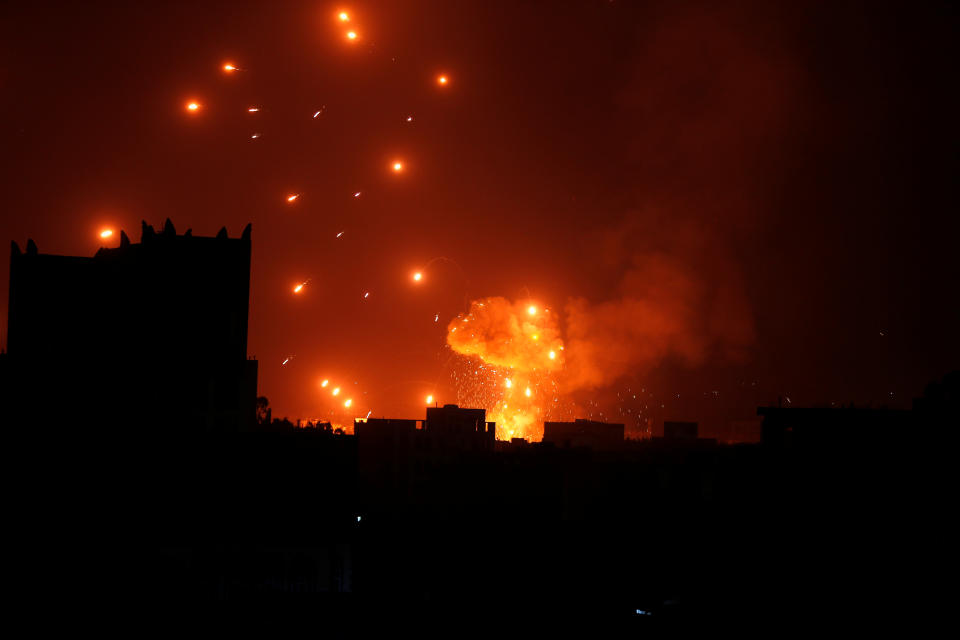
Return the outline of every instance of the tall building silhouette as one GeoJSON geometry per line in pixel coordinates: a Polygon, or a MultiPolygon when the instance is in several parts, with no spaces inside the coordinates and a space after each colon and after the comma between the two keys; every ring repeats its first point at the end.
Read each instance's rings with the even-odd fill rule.
{"type": "Polygon", "coordinates": [[[0,366],[5,406],[26,422],[65,427],[89,424],[131,430],[153,427],[170,430],[240,430],[255,421],[257,363],[246,356],[252,228],[248,224],[240,238],[228,238],[225,227],[214,237],[194,237],[190,230],[178,236],[169,218],[159,233],[143,222],[141,242],[133,245],[123,231],[119,248],[101,248],[92,258],[41,254],[31,239],[24,253],[13,242],[11,257],[7,355],[0,366]]]}

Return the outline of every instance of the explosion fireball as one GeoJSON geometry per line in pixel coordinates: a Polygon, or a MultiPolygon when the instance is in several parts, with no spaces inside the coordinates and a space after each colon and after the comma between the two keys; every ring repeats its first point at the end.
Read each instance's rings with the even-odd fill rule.
{"type": "Polygon", "coordinates": [[[541,309],[528,301],[513,302],[501,297],[491,297],[473,301],[467,314],[458,315],[448,326],[447,342],[454,352],[470,357],[475,364],[470,402],[488,409],[488,419],[497,422],[497,438],[503,440],[519,437],[532,441],[542,440],[543,422],[559,400],[557,378],[564,366],[563,347],[557,316],[548,309],[541,309]]]}

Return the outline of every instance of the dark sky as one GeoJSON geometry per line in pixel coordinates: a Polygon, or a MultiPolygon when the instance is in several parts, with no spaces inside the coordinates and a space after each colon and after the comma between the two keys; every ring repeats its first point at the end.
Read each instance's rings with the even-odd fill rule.
{"type": "MultiPolygon", "coordinates": [[[[445,347],[446,324],[474,298],[499,296],[555,308],[567,337],[592,347],[570,356],[570,370],[593,366],[606,372],[589,384],[569,384],[578,413],[622,418],[636,431],[639,411],[655,418],[747,418],[758,403],[788,396],[795,405],[854,402],[905,406],[927,383],[960,366],[958,272],[956,18],[949,3],[662,2],[444,0],[415,2],[165,2],[5,3],[0,13],[1,237],[6,241],[33,238],[44,253],[93,255],[101,228],[124,229],[137,242],[140,219],[212,236],[224,224],[233,237],[254,223],[249,353],[260,360],[260,389],[280,416],[323,417],[336,405],[317,382],[329,377],[354,399],[353,413],[420,418],[427,392],[442,402],[458,400],[450,373],[466,366],[445,347]],[[438,256],[419,285],[409,275],[438,256]],[[350,27],[336,21],[340,9],[351,13],[350,27]],[[184,110],[189,99],[203,105],[196,114],[184,110]],[[241,69],[229,75],[220,68],[229,60],[241,69]],[[389,170],[395,158],[405,162],[402,174],[389,170]],[[299,296],[291,288],[310,279],[299,296]]],[[[8,266],[2,261],[0,291],[5,343],[8,266]]]]}

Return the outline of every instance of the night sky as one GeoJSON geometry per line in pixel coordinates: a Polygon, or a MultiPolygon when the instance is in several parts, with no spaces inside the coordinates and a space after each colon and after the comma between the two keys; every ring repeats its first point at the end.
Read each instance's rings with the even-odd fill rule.
{"type": "MultiPolygon", "coordinates": [[[[1,237],[5,242],[35,239],[42,253],[90,255],[119,241],[98,236],[107,227],[139,240],[140,220],[212,236],[224,224],[233,238],[253,222],[249,353],[260,361],[259,389],[279,416],[295,418],[422,417],[425,398],[466,404],[477,395],[467,378],[477,364],[447,347],[448,326],[475,301],[495,297],[553,312],[566,360],[553,381],[564,408],[549,417],[593,417],[626,422],[629,435],[659,434],[662,419],[699,419],[709,435],[781,397],[794,406],[853,403],[905,407],[931,381],[960,366],[957,176],[957,21],[949,3],[697,3],[588,0],[561,2],[439,0],[419,2],[133,2],[5,3],[0,12],[1,237]],[[343,387],[337,399],[319,383],[343,387]]],[[[8,262],[0,271],[1,343],[6,344],[8,262]]]]}

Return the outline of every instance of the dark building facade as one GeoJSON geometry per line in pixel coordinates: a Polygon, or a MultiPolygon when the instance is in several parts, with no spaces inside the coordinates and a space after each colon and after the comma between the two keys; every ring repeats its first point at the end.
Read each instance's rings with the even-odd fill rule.
{"type": "Polygon", "coordinates": [[[251,246],[251,232],[249,224],[240,238],[229,238],[224,227],[216,237],[193,237],[190,230],[179,236],[168,218],[161,232],[143,222],[141,242],[133,245],[123,231],[119,248],[102,248],[91,258],[41,254],[31,239],[23,253],[14,242],[11,255],[8,344],[2,367],[4,402],[17,415],[36,424],[92,424],[120,429],[148,426],[172,429],[239,430],[253,424],[255,417],[257,363],[246,356],[251,246]]]}
{"type": "Polygon", "coordinates": [[[624,424],[598,422],[582,419],[577,419],[573,422],[544,422],[544,431],[543,442],[562,447],[585,447],[597,450],[614,450],[620,448],[624,441],[624,424]]]}
{"type": "Polygon", "coordinates": [[[664,439],[675,440],[694,440],[698,438],[698,422],[693,422],[664,421],[664,439]]]}

